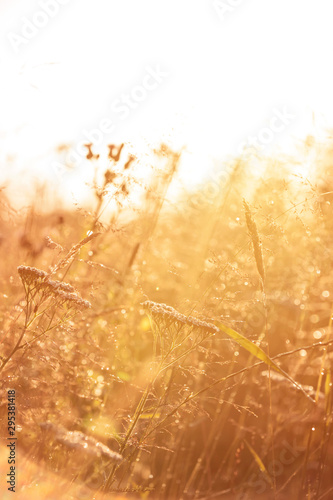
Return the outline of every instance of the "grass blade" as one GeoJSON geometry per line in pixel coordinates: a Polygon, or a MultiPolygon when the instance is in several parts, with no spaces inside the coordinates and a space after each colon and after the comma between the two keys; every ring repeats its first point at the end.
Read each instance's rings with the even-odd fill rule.
{"type": "Polygon", "coordinates": [[[289,375],[281,368],[258,346],[242,335],[231,328],[224,325],[220,323],[218,326],[220,330],[227,334],[231,338],[244,348],[251,354],[260,360],[264,362],[270,367],[282,375],[286,378],[298,389],[309,399],[314,403],[316,403],[314,399],[289,375]]]}
{"type": "Polygon", "coordinates": [[[249,450],[258,466],[260,470],[265,476],[267,480],[273,488],[273,482],[264,464],[259,456],[256,452],[248,442],[246,439],[245,442],[249,450]]]}

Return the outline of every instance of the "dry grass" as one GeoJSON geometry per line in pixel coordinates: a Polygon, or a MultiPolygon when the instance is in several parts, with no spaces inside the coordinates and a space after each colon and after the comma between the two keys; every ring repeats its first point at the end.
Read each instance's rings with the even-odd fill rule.
{"type": "MultiPolygon", "coordinates": [[[[262,180],[251,178],[252,157],[237,161],[213,198],[185,192],[177,202],[168,200],[168,187],[176,181],[180,155],[163,146],[155,160],[164,166],[142,189],[141,206],[128,215],[131,188],[137,182],[129,175],[135,163],[134,157],[123,158],[122,147],[111,146],[108,169],[91,183],[97,205],[91,212],[84,210],[40,213],[37,199],[32,207],[15,212],[1,190],[0,230],[2,259],[1,270],[1,422],[7,422],[6,389],[16,389],[17,435],[19,444],[17,492],[20,499],[84,498],[190,499],[329,499],[332,486],[333,447],[331,442],[332,420],[332,305],[333,289],[332,212],[323,164],[312,181],[295,177],[284,167],[293,160],[269,160],[262,180]],[[106,216],[111,199],[114,204],[110,217],[106,216]]],[[[1,489],[9,499],[3,479],[7,468],[5,451],[1,451],[1,489]]],[[[87,160],[98,165],[99,157],[88,145],[87,160]]],[[[1,435],[6,438],[5,423],[1,435]]]]}

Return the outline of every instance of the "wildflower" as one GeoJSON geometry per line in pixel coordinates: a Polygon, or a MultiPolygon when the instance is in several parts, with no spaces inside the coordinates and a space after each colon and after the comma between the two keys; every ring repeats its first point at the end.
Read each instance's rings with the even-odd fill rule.
{"type": "Polygon", "coordinates": [[[136,158],[132,155],[129,155],[129,157],[127,161],[124,166],[124,170],[128,169],[131,164],[135,159],[136,158]]]}
{"type": "Polygon", "coordinates": [[[47,279],[41,285],[42,288],[46,288],[49,294],[51,294],[63,304],[67,303],[68,306],[75,306],[81,308],[91,308],[91,303],[83,299],[80,296],[70,284],[58,281],[47,279]]]}
{"type": "Polygon", "coordinates": [[[126,196],[130,193],[129,192],[128,190],[125,182],[124,181],[121,187],[122,194],[126,196]]]}
{"type": "Polygon", "coordinates": [[[89,301],[83,299],[76,293],[67,293],[61,290],[58,290],[55,294],[56,297],[60,299],[61,303],[65,304],[66,302],[69,307],[74,306],[75,306],[79,308],[91,308],[91,305],[89,301]]]}
{"type": "Polygon", "coordinates": [[[88,143],[83,145],[88,149],[87,155],[86,153],[86,158],[89,160],[93,159],[97,159],[99,158],[99,154],[95,154],[92,152],[92,148],[93,144],[92,143],[88,143]]]}
{"type": "Polygon", "coordinates": [[[104,174],[104,186],[106,186],[114,181],[114,180],[117,176],[117,174],[108,169],[104,174]]]}
{"type": "Polygon", "coordinates": [[[51,291],[55,291],[56,292],[61,291],[71,293],[75,292],[75,288],[71,285],[67,283],[63,282],[46,279],[42,285],[48,287],[51,291]]]}
{"type": "Polygon", "coordinates": [[[151,301],[146,301],[141,305],[155,315],[159,315],[166,319],[170,319],[176,322],[189,325],[189,326],[196,327],[212,332],[216,333],[220,331],[218,327],[211,323],[206,322],[192,316],[187,316],[180,313],[172,307],[167,305],[163,303],[158,303],[151,301]]]}
{"type": "Polygon", "coordinates": [[[24,284],[28,285],[39,283],[47,277],[47,273],[45,271],[38,269],[34,267],[20,265],[17,269],[20,277],[23,283],[24,284]]]}
{"type": "Polygon", "coordinates": [[[30,286],[32,285],[36,286],[37,285],[44,295],[44,298],[51,296],[59,300],[61,304],[67,303],[68,306],[75,306],[79,308],[91,308],[91,303],[83,299],[82,299],[73,286],[67,283],[50,279],[45,271],[33,267],[25,266],[18,266],[18,272],[24,285],[30,286]]]}
{"type": "Polygon", "coordinates": [[[120,158],[121,152],[124,146],[123,142],[119,147],[117,152],[116,150],[116,146],[113,144],[108,145],[109,150],[108,157],[108,158],[113,160],[116,162],[118,162],[120,158]]]}
{"type": "Polygon", "coordinates": [[[44,430],[53,434],[55,440],[69,448],[78,450],[97,457],[104,457],[112,460],[116,462],[119,462],[123,460],[122,455],[112,450],[105,445],[94,438],[79,431],[70,431],[59,425],[58,426],[50,422],[43,422],[39,425],[44,430]]]}

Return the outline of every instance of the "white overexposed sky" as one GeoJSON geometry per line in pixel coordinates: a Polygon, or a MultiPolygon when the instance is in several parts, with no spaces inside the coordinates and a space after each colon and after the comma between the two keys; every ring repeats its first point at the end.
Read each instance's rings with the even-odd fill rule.
{"type": "Polygon", "coordinates": [[[74,152],[90,133],[108,119],[108,132],[102,132],[98,150],[108,143],[129,142],[137,152],[146,151],[163,140],[175,148],[186,146],[183,169],[189,180],[199,178],[210,166],[213,158],[236,154],[251,136],[267,151],[276,145],[287,149],[296,139],[333,125],[333,73],[330,62],[333,51],[332,0],[167,0],[0,0],[1,43],[0,48],[0,182],[27,167],[32,176],[54,178],[53,149],[61,143],[71,143],[74,152]],[[130,96],[131,103],[124,106],[126,96],[130,96]]]}

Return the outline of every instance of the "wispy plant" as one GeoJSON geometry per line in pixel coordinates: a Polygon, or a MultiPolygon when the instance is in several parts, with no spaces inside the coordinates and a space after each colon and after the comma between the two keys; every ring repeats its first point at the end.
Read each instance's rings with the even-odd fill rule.
{"type": "Polygon", "coordinates": [[[244,210],[245,210],[246,223],[250,236],[252,242],[253,248],[257,269],[263,285],[265,281],[265,273],[263,257],[262,251],[262,247],[258,231],[257,226],[252,214],[249,204],[243,199],[244,210]]]}

